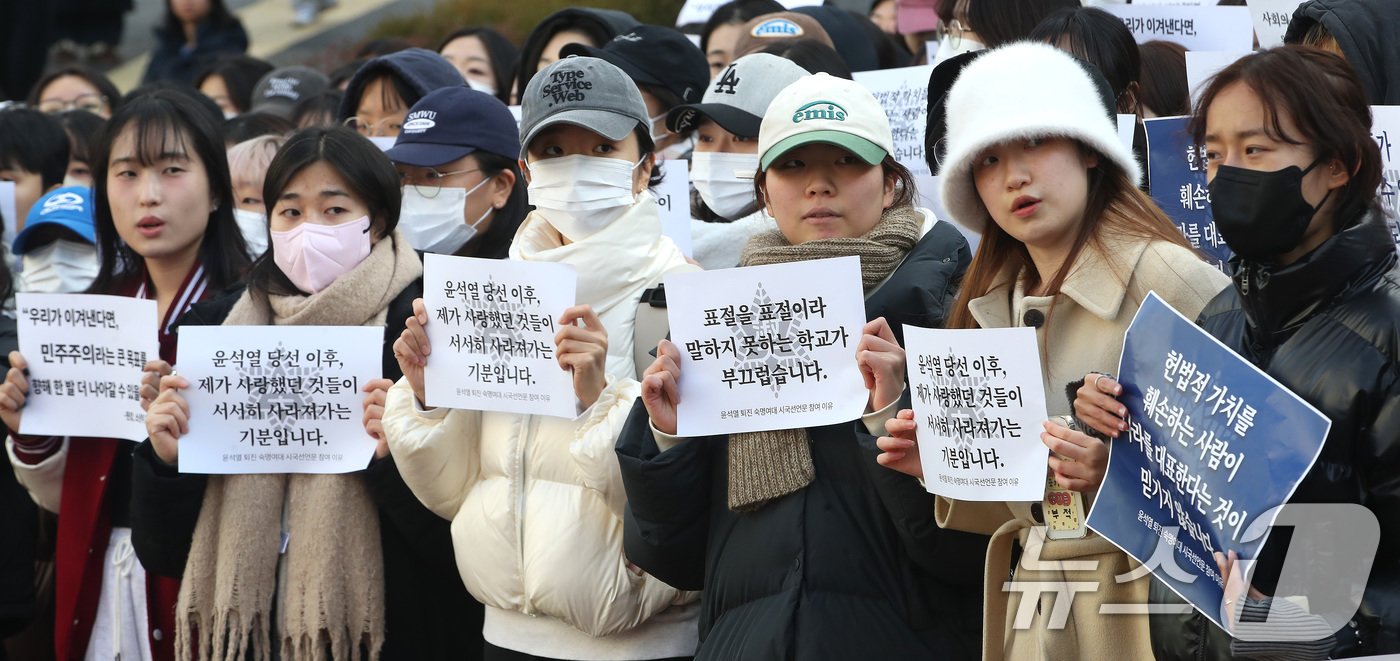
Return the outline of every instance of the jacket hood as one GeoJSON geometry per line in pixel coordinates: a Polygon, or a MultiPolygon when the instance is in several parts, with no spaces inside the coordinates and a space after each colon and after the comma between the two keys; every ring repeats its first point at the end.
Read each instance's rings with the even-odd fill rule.
{"type": "Polygon", "coordinates": [[[601,33],[605,36],[595,46],[600,47],[613,38],[642,24],[631,15],[619,10],[588,8],[568,8],[552,14],[539,23],[526,39],[520,51],[519,68],[516,75],[516,86],[522,93],[535,73],[544,46],[558,31],[571,28],[579,28],[588,33],[601,33]]]}
{"type": "MultiPolygon", "coordinates": [[[[406,82],[417,94],[419,98],[436,89],[464,84],[464,78],[453,65],[436,53],[422,48],[410,48],[371,59],[360,67],[349,81],[339,109],[339,118],[343,120],[353,116],[364,87],[370,79],[384,72],[390,73],[406,82]]],[[[404,99],[406,109],[414,104],[419,99],[404,99]]]]}
{"type": "Polygon", "coordinates": [[[1400,40],[1397,36],[1397,28],[1400,24],[1400,3],[1393,0],[1307,0],[1295,10],[1285,35],[1286,44],[1300,43],[1309,29],[1320,22],[1335,38],[1343,54],[1356,71],[1373,105],[1400,105],[1400,40]]]}

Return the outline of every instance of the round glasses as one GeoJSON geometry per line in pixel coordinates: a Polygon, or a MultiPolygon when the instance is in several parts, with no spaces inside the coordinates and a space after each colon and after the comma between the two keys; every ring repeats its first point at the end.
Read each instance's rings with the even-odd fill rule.
{"type": "Polygon", "coordinates": [[[41,100],[37,109],[46,114],[55,114],[70,110],[81,110],[100,115],[106,107],[107,101],[101,94],[84,94],[70,100],[52,98],[41,100]]]}
{"type": "Polygon", "coordinates": [[[481,172],[480,168],[462,170],[447,172],[440,172],[432,167],[422,168],[423,172],[421,177],[415,177],[404,171],[399,172],[401,184],[405,188],[412,187],[418,194],[427,199],[432,199],[436,197],[444,186],[442,181],[448,177],[476,172],[481,172]]]}
{"type": "Polygon", "coordinates": [[[366,137],[398,137],[402,127],[402,119],[390,117],[382,119],[377,122],[367,122],[355,117],[351,117],[342,122],[345,126],[366,137]]]}

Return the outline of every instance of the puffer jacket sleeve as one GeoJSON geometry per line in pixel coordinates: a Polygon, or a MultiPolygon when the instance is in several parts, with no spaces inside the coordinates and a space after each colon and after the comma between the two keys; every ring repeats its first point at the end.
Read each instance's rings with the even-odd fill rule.
{"type": "Polygon", "coordinates": [[[438,516],[449,520],[455,516],[471,488],[479,478],[481,464],[479,442],[482,415],[480,411],[440,408],[424,411],[417,406],[412,389],[404,377],[388,390],[382,422],[389,448],[401,477],[421,503],[438,516]]]}
{"type": "Polygon", "coordinates": [[[208,475],[181,473],[173,466],[167,465],[158,458],[149,440],[138,445],[132,455],[132,489],[130,511],[133,548],[146,571],[177,579],[182,577],[197,525],[208,480],[208,475]]]}
{"type": "Polygon", "coordinates": [[[638,398],[618,439],[616,450],[627,498],[624,526],[624,549],[628,560],[667,584],[682,590],[703,590],[711,501],[710,437],[690,438],[663,452],[657,444],[645,406],[638,398]]]}
{"type": "Polygon", "coordinates": [[[570,452],[585,487],[600,492],[604,497],[610,511],[619,518],[623,517],[627,498],[623,485],[615,448],[617,440],[627,421],[633,405],[640,395],[640,385],[634,378],[611,378],[595,403],[580,416],[574,438],[570,445],[570,452]]]}
{"type": "Polygon", "coordinates": [[[1359,458],[1364,469],[1363,485],[1365,489],[1363,503],[1376,517],[1380,530],[1380,545],[1376,552],[1374,568],[1364,594],[1362,610],[1378,625],[1372,636],[1378,642],[1372,653],[1382,650],[1390,654],[1400,649],[1400,559],[1400,496],[1400,410],[1400,371],[1393,363],[1388,371],[1389,381],[1380,391],[1380,405],[1374,420],[1362,427],[1357,447],[1365,453],[1359,458]]]}

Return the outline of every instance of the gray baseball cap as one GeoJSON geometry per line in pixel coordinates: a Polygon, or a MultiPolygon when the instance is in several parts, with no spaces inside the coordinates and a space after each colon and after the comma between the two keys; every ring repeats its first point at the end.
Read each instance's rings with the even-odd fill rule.
{"type": "Polygon", "coordinates": [[[252,93],[251,110],[257,112],[266,112],[290,119],[295,106],[302,100],[319,94],[329,88],[329,78],[316,70],[303,66],[290,66],[273,70],[262,77],[256,84],[252,93]]]}
{"type": "Polygon", "coordinates": [[[555,62],[532,77],[521,97],[522,112],[520,125],[521,145],[524,151],[539,132],[553,125],[562,123],[580,126],[615,141],[623,139],[639,126],[648,127],[650,122],[645,103],[637,86],[621,69],[601,58],[570,56],[555,62]]]}
{"type": "Polygon", "coordinates": [[[758,137],[762,119],[773,99],[787,86],[811,74],[800,66],[787,59],[767,53],[754,53],[737,59],[711,81],[700,102],[675,107],[667,114],[667,127],[674,132],[683,132],[694,128],[702,118],[709,118],[725,130],[737,136],[752,138],[758,137]]]}

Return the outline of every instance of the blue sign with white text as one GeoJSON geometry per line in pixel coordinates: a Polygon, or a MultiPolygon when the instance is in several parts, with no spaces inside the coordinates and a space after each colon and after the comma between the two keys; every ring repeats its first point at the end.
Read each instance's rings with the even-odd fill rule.
{"type": "Polygon", "coordinates": [[[1331,424],[1325,416],[1181,315],[1152,292],[1143,303],[1126,334],[1119,372],[1129,429],[1111,442],[1109,467],[1086,523],[1146,567],[1159,579],[1219,625],[1224,585],[1212,553],[1235,550],[1243,560],[1256,558],[1268,535],[1246,540],[1243,533],[1259,516],[1267,514],[1287,501],[1317,459],[1331,424]]]}
{"type": "Polygon", "coordinates": [[[1202,253],[1210,263],[1229,275],[1228,261],[1232,253],[1214,224],[1208,188],[1206,165],[1203,148],[1195,144],[1187,129],[1188,117],[1171,117],[1144,120],[1147,141],[1148,165],[1150,176],[1150,196],[1175,224],[1192,245],[1202,253]]]}

